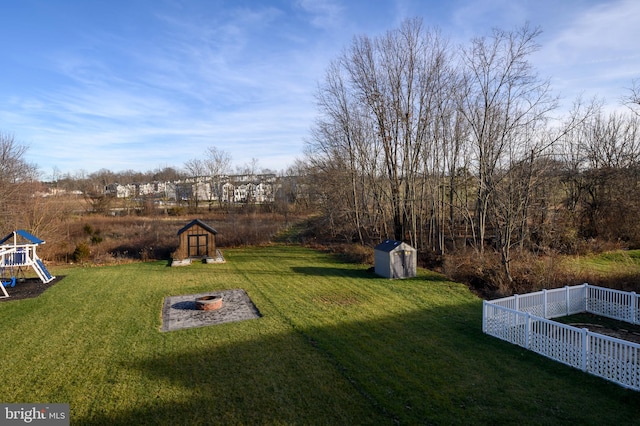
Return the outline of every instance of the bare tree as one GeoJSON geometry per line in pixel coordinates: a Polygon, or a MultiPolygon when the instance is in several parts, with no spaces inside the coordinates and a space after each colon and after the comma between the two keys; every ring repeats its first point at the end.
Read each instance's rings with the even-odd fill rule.
{"type": "Polygon", "coordinates": [[[410,240],[412,244],[422,244],[419,236],[423,227],[426,175],[430,172],[422,154],[433,139],[433,123],[436,118],[440,94],[447,92],[441,88],[449,84],[447,74],[451,70],[447,44],[437,32],[426,30],[419,19],[404,21],[399,28],[374,39],[363,36],[355,38],[350,48],[329,67],[324,83],[320,86],[317,98],[322,116],[315,127],[314,140],[316,155],[321,154],[322,159],[315,158],[317,169],[333,173],[333,177],[344,176],[343,184],[350,190],[342,199],[346,203],[345,217],[349,217],[360,241],[365,240],[362,230],[373,229],[387,237],[410,240]]]}
{"type": "Polygon", "coordinates": [[[14,207],[20,204],[20,200],[28,199],[33,196],[34,188],[33,184],[37,181],[37,168],[33,165],[25,161],[24,156],[28,149],[27,145],[22,145],[15,141],[14,136],[9,134],[0,133],[0,220],[5,227],[14,227],[22,222],[20,210],[14,207]]]}
{"type": "MultiPolygon", "coordinates": [[[[481,253],[484,249],[490,210],[498,211],[498,205],[490,206],[496,200],[495,193],[500,187],[500,180],[508,176],[506,172],[524,161],[532,162],[543,150],[535,129],[545,125],[548,113],[556,107],[556,99],[550,95],[548,81],[539,79],[528,60],[529,55],[539,48],[536,40],[541,30],[526,26],[511,32],[494,29],[490,37],[474,38],[469,48],[463,50],[462,58],[466,69],[466,92],[462,99],[462,110],[471,131],[471,144],[474,156],[473,163],[477,177],[476,218],[478,231],[476,245],[481,253]]],[[[496,230],[502,247],[510,246],[510,232],[496,230]]],[[[508,267],[509,255],[502,249],[506,273],[509,278],[508,267]]],[[[507,185],[507,191],[515,188],[507,185]]]]}
{"type": "Polygon", "coordinates": [[[164,166],[166,167],[159,168],[155,170],[152,175],[152,179],[156,181],[163,182],[163,183],[175,181],[181,179],[181,173],[173,167],[164,166]]]}
{"type": "Polygon", "coordinates": [[[639,207],[636,201],[638,197],[634,195],[640,178],[640,117],[634,114],[614,112],[606,115],[601,111],[582,124],[567,145],[567,152],[572,155],[564,158],[566,166],[565,181],[570,185],[567,200],[567,207],[573,218],[578,234],[584,238],[602,237],[614,240],[633,240],[639,237],[635,217],[639,207]]]}
{"type": "Polygon", "coordinates": [[[419,19],[404,21],[398,30],[388,32],[384,37],[374,40],[363,37],[356,40],[351,50],[347,68],[358,96],[362,99],[369,112],[382,147],[382,156],[386,180],[389,190],[389,203],[393,220],[393,236],[397,239],[410,238],[412,243],[416,245],[416,199],[419,193],[420,178],[424,176],[421,154],[430,135],[430,125],[435,107],[434,94],[440,81],[438,77],[446,60],[446,44],[436,31],[425,31],[419,19]]]}
{"type": "Polygon", "coordinates": [[[317,170],[330,174],[323,179],[327,184],[333,181],[331,196],[338,196],[328,204],[330,215],[334,216],[339,212],[349,226],[357,235],[357,241],[364,243],[363,228],[364,230],[363,217],[367,215],[367,183],[362,180],[367,179],[366,167],[376,158],[370,152],[370,141],[376,141],[369,127],[368,120],[362,106],[354,96],[345,78],[344,71],[339,62],[334,62],[329,67],[322,87],[316,96],[318,106],[323,115],[317,122],[313,132],[315,151],[323,159],[315,158],[313,162],[317,170]],[[339,177],[344,177],[344,184],[338,184],[339,177]]]}
{"type": "Polygon", "coordinates": [[[187,181],[191,180],[190,185],[191,189],[189,197],[196,212],[197,212],[200,198],[208,199],[208,195],[203,197],[203,192],[205,191],[204,178],[206,174],[207,168],[206,162],[204,160],[197,158],[186,161],[184,165],[188,177],[187,181]]]}
{"type": "Polygon", "coordinates": [[[79,171],[76,175],[77,182],[83,195],[85,203],[85,208],[88,213],[107,213],[112,206],[115,196],[111,194],[107,194],[105,190],[107,186],[116,183],[116,177],[114,173],[107,169],[101,169],[96,172],[87,175],[84,171],[79,171]]]}
{"type": "Polygon", "coordinates": [[[211,185],[210,192],[209,207],[210,209],[214,198],[217,198],[220,207],[222,206],[223,194],[224,175],[229,173],[231,165],[231,155],[225,151],[212,146],[207,149],[207,153],[205,161],[206,168],[211,179],[210,181],[211,185]]]}
{"type": "Polygon", "coordinates": [[[627,95],[623,96],[622,103],[628,107],[633,113],[640,116],[640,79],[634,79],[632,82],[632,87],[628,91],[627,95]]]}
{"type": "Polygon", "coordinates": [[[254,176],[258,172],[259,168],[259,159],[258,159],[254,157],[248,162],[244,163],[244,165],[240,166],[236,166],[236,171],[238,174],[242,174],[250,176],[254,176]]]}

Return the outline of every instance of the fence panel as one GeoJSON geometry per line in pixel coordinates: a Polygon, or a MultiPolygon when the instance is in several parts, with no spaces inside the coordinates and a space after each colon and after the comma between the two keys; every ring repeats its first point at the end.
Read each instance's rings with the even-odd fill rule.
{"type": "Polygon", "coordinates": [[[544,298],[545,295],[543,291],[532,293],[522,295],[518,295],[518,305],[517,310],[523,312],[528,312],[532,314],[540,317],[544,317],[544,305],[545,307],[544,298]]]}
{"type": "Polygon", "coordinates": [[[559,289],[546,290],[546,314],[545,318],[553,318],[561,316],[565,316],[567,311],[567,303],[566,299],[567,293],[563,288],[557,288],[559,289]]]}
{"type": "Polygon", "coordinates": [[[639,357],[640,345],[626,341],[594,333],[589,333],[589,338],[587,346],[588,358],[586,371],[594,375],[605,378],[625,387],[640,390],[640,378],[639,357]]]}
{"type": "Polygon", "coordinates": [[[635,319],[634,305],[637,305],[635,295],[627,292],[592,286],[589,286],[587,297],[587,312],[614,319],[627,322],[634,323],[635,319]]]}
{"type": "Polygon", "coordinates": [[[486,317],[483,321],[483,327],[485,333],[511,343],[526,347],[526,330],[527,314],[511,309],[500,306],[493,305],[485,301],[484,306],[486,317]]]}
{"type": "Polygon", "coordinates": [[[573,367],[581,369],[583,362],[583,333],[580,329],[551,321],[542,319],[531,320],[530,343],[529,349],[544,356],[573,367]]]}
{"type": "Polygon", "coordinates": [[[568,305],[568,310],[567,315],[571,315],[586,312],[586,307],[589,284],[585,284],[576,286],[567,287],[567,293],[569,298],[568,305]]]}
{"type": "Polygon", "coordinates": [[[507,308],[511,309],[516,310],[516,300],[515,296],[511,296],[509,297],[502,298],[500,299],[492,300],[491,303],[493,305],[507,308]]]}

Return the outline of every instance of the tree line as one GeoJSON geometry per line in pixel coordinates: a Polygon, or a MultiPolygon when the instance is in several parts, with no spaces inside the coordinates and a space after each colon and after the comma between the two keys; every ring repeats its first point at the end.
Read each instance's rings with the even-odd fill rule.
{"type": "Polygon", "coordinates": [[[575,251],[584,239],[601,238],[633,245],[640,242],[638,187],[640,144],[637,109],[640,92],[635,84],[626,101],[628,111],[607,113],[598,101],[576,101],[572,110],[556,118],[559,102],[550,89],[549,79],[541,79],[528,58],[539,48],[540,29],[526,25],[511,31],[495,29],[487,36],[474,38],[466,45],[455,46],[438,31],[424,27],[421,19],[412,19],[379,37],[358,36],[329,66],[316,94],[319,114],[307,145],[306,164],[326,229],[332,238],[368,244],[387,238],[407,241],[420,250],[443,253],[471,248],[481,255],[488,249],[499,253],[505,278],[512,281],[510,266],[516,252],[575,251]]]}

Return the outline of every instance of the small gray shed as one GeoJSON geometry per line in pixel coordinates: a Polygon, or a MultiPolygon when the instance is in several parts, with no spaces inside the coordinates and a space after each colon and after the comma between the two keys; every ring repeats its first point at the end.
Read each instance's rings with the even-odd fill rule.
{"type": "Polygon", "coordinates": [[[375,265],[374,269],[376,274],[390,279],[415,277],[417,269],[417,250],[406,243],[394,240],[386,240],[376,246],[374,251],[375,265]]]}

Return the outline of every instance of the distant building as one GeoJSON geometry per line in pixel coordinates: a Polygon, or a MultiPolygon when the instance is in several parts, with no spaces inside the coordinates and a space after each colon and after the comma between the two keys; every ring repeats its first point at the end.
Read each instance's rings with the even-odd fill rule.
{"type": "Polygon", "coordinates": [[[141,196],[148,197],[156,197],[179,202],[195,199],[202,201],[220,201],[228,203],[269,203],[275,201],[274,188],[278,179],[275,174],[264,174],[258,175],[245,174],[241,175],[221,176],[213,177],[207,176],[178,180],[171,182],[160,182],[129,184],[114,183],[103,187],[104,194],[120,198],[128,198],[141,196]]]}

